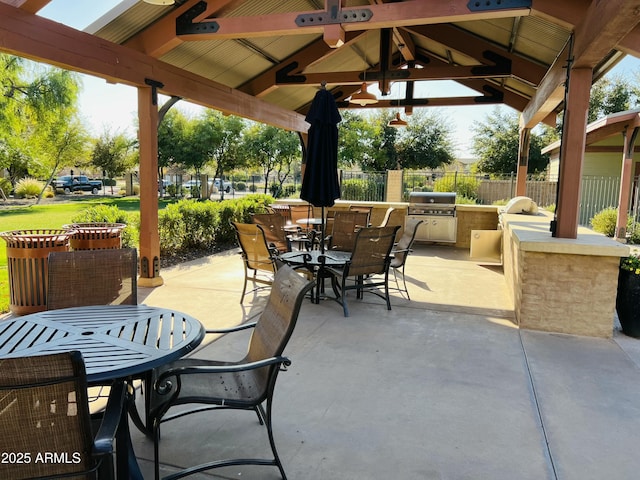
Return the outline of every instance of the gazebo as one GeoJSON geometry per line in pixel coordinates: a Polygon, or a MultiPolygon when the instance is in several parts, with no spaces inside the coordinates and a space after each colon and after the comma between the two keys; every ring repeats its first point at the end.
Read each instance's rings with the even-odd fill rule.
{"type": "Polygon", "coordinates": [[[319,85],[324,81],[341,108],[392,108],[409,114],[413,109],[447,105],[506,104],[521,112],[517,194],[524,195],[530,130],[541,122],[554,124],[557,113],[565,111],[557,209],[550,236],[569,239],[578,236],[578,205],[590,86],[627,54],[640,56],[640,11],[637,3],[630,0],[593,1],[589,0],[432,1],[338,0],[284,2],[277,0],[169,0],[163,2],[125,0],[83,32],[38,16],[38,11],[55,0],[0,0],[0,51],[126,84],[138,88],[141,196],[140,256],[144,266],[139,285],[156,286],[163,282],[156,265],[160,254],[157,226],[157,157],[158,93],[298,132],[305,149],[309,125],[303,119],[319,85]],[[445,98],[414,98],[414,81],[454,80],[478,92],[476,96],[445,98]],[[392,82],[408,82],[404,100],[385,99],[392,82]],[[383,96],[363,101],[369,83],[376,83],[383,96]]]}

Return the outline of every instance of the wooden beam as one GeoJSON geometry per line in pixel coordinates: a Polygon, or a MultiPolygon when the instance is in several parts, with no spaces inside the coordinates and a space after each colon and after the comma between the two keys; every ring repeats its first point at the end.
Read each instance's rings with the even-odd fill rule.
{"type": "MultiPolygon", "coordinates": [[[[503,9],[472,12],[467,8],[468,0],[450,0],[446,2],[427,2],[420,0],[411,0],[395,3],[386,3],[366,6],[372,13],[372,18],[367,21],[340,24],[345,31],[353,31],[400,27],[414,25],[454,22],[488,19],[505,18],[522,15],[529,15],[530,10],[526,8],[503,9]]],[[[296,23],[296,19],[300,14],[323,15],[325,10],[315,11],[299,12],[253,16],[215,18],[219,27],[216,32],[190,34],[180,36],[185,41],[194,41],[243,38],[313,34],[323,35],[325,26],[321,24],[299,27],[296,23]]],[[[352,7],[342,11],[348,11],[359,7],[352,7]]]]}
{"type": "Polygon", "coordinates": [[[7,4],[23,10],[26,12],[35,14],[51,2],[51,0],[0,0],[0,3],[5,3],[7,4]]]}
{"type": "MultiPolygon", "coordinates": [[[[575,28],[575,39],[574,43],[572,68],[592,68],[599,62],[640,23],[640,7],[636,0],[609,0],[605,1],[595,1],[590,4],[581,23],[575,28]]],[[[566,71],[568,55],[568,45],[551,68],[541,83],[536,94],[523,113],[521,122],[525,127],[532,128],[559,105],[563,101],[564,91],[562,85],[566,78],[566,71]]]]}
{"type": "Polygon", "coordinates": [[[437,42],[452,50],[474,59],[482,64],[491,64],[490,60],[485,57],[486,52],[492,52],[510,61],[512,68],[512,75],[532,85],[539,84],[546,72],[546,67],[512,53],[504,48],[480,38],[456,26],[443,24],[415,26],[406,28],[409,32],[437,42]]]}
{"type": "MultiPolygon", "coordinates": [[[[284,69],[290,68],[289,75],[294,75],[299,74],[319,59],[323,59],[337,52],[328,46],[322,39],[318,39],[306,47],[282,61],[280,64],[274,66],[259,76],[239,87],[238,90],[256,97],[262,96],[277,88],[276,76],[284,69]]],[[[351,32],[346,35],[345,41],[347,45],[356,41],[364,33],[360,32],[351,32]]]]}
{"type": "MultiPolygon", "coordinates": [[[[367,82],[379,80],[382,76],[393,82],[403,82],[425,80],[457,80],[475,78],[499,78],[508,77],[509,73],[494,73],[484,70],[478,69],[478,66],[433,66],[435,67],[392,70],[386,72],[374,71],[367,71],[366,76],[367,82]]],[[[353,85],[360,85],[363,81],[363,71],[352,71],[350,72],[334,72],[302,74],[296,76],[290,80],[283,78],[276,79],[276,85],[320,85],[323,80],[328,84],[353,85]]]]}
{"type": "Polygon", "coordinates": [[[111,82],[118,82],[137,87],[145,86],[145,78],[154,78],[165,84],[161,92],[170,96],[178,96],[193,103],[293,131],[305,131],[309,128],[302,115],[263,101],[200,76],[190,73],[128,48],[25,12],[19,9],[0,3],[0,51],[54,65],[66,69],[101,77],[111,82]]]}
{"type": "MultiPolygon", "coordinates": [[[[128,47],[158,58],[181,44],[184,41],[176,35],[176,19],[199,3],[202,0],[187,0],[186,2],[175,9],[155,22],[143,31],[132,37],[128,41],[123,44],[128,47]]],[[[219,14],[244,2],[246,0],[208,0],[206,9],[195,20],[203,20],[215,14],[219,14]]]]}

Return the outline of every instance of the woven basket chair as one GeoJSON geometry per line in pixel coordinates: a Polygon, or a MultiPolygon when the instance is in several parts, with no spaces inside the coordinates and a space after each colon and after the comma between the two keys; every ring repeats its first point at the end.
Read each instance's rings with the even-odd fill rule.
{"type": "Polygon", "coordinates": [[[17,456],[8,462],[0,462],[0,478],[6,479],[47,478],[85,478],[92,479],[113,478],[113,464],[114,440],[124,406],[124,389],[122,384],[112,386],[110,398],[97,434],[94,439],[86,394],[87,387],[84,363],[80,352],[75,351],[49,355],[0,359],[0,449],[4,452],[13,452],[17,456]],[[54,452],[63,456],[54,461],[43,456],[48,452],[54,452]]]}
{"type": "Polygon", "coordinates": [[[393,247],[392,252],[393,258],[391,259],[390,266],[393,270],[396,287],[391,289],[407,294],[407,299],[411,300],[410,298],[405,279],[405,267],[407,259],[412,250],[418,228],[423,222],[423,220],[411,219],[407,219],[405,225],[404,231],[398,243],[393,247]],[[400,271],[403,284],[401,288],[398,278],[398,271],[400,271]]]}
{"type": "Polygon", "coordinates": [[[369,227],[360,229],[357,234],[353,251],[350,259],[343,268],[326,268],[332,276],[332,286],[338,300],[342,304],[345,318],[349,316],[346,298],[347,291],[355,289],[359,299],[363,297],[363,292],[368,291],[381,297],[386,301],[387,309],[391,311],[388,283],[389,268],[391,259],[390,253],[394,244],[395,236],[399,226],[390,226],[386,227],[369,227]],[[354,284],[346,283],[348,278],[353,278],[354,284]],[[383,293],[378,290],[383,287],[383,293]]]}
{"type": "MultiPolygon", "coordinates": [[[[253,328],[246,356],[240,361],[219,361],[190,358],[182,359],[154,370],[155,388],[152,394],[152,407],[155,468],[156,479],[159,479],[159,448],[160,424],[190,414],[212,410],[229,409],[254,411],[258,417],[259,423],[266,427],[273,457],[269,459],[245,458],[213,461],[195,467],[191,467],[171,478],[178,478],[189,474],[229,465],[264,465],[277,466],[283,479],[287,479],[275,445],[272,428],[272,400],[277,377],[292,362],[282,354],[295,326],[304,296],[312,287],[314,283],[294,271],[291,267],[284,266],[277,271],[266,307],[256,322],[225,330],[211,330],[206,333],[228,333],[253,328]],[[171,407],[189,404],[193,409],[185,411],[183,406],[174,414],[166,415],[171,407]]],[[[210,433],[205,428],[202,434],[208,437],[210,433]]],[[[206,419],[206,426],[211,419],[206,419]]]]}
{"type": "Polygon", "coordinates": [[[48,257],[48,275],[47,306],[48,310],[81,306],[119,304],[137,304],[137,251],[133,248],[117,249],[86,250],[51,252],[48,257]]]}

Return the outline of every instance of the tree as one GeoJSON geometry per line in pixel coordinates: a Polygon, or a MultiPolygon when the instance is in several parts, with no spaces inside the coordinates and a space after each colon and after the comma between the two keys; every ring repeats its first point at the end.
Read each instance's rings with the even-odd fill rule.
{"type": "Polygon", "coordinates": [[[598,81],[592,86],[590,96],[588,118],[589,123],[610,114],[628,110],[639,105],[640,101],[640,89],[632,84],[628,79],[620,76],[614,76],[612,77],[604,77],[598,81]]]}
{"type": "Polygon", "coordinates": [[[168,110],[158,127],[158,179],[164,178],[164,168],[181,163],[183,146],[187,141],[185,138],[188,122],[187,118],[177,109],[172,108],[168,110]]]}
{"type": "Polygon", "coordinates": [[[428,168],[433,169],[451,163],[454,159],[452,135],[453,131],[452,126],[446,122],[445,118],[440,115],[435,111],[428,111],[423,110],[413,114],[409,119],[407,127],[403,128],[396,143],[398,165],[405,169],[421,169],[428,168]]]}
{"type": "MultiPolygon", "coordinates": [[[[239,117],[231,115],[225,115],[218,111],[214,110],[206,110],[201,120],[207,123],[209,132],[211,132],[210,143],[210,153],[211,159],[215,164],[215,178],[223,179],[225,172],[231,171],[240,166],[244,158],[239,151],[242,135],[246,125],[243,119],[239,117]]],[[[220,188],[221,199],[224,199],[224,188],[220,188]]]]}
{"type": "Polygon", "coordinates": [[[244,138],[244,150],[250,162],[257,167],[261,168],[263,176],[265,180],[264,189],[265,195],[268,191],[268,183],[269,177],[273,171],[279,168],[283,168],[283,162],[291,162],[293,154],[292,140],[286,137],[294,135],[274,126],[262,124],[254,124],[247,131],[244,138]]]}
{"type": "Polygon", "coordinates": [[[81,153],[81,146],[87,135],[78,120],[77,111],[77,103],[79,87],[79,77],[74,73],[45,66],[16,57],[0,53],[0,168],[6,168],[9,172],[12,182],[25,175],[53,177],[60,166],[69,165],[74,161],[74,156],[81,153]]]}
{"type": "Polygon", "coordinates": [[[339,129],[339,165],[359,165],[363,171],[381,171],[389,169],[404,168],[414,169],[423,168],[435,168],[450,163],[453,159],[452,127],[437,113],[423,111],[412,115],[407,127],[397,128],[388,126],[389,121],[394,118],[395,112],[388,110],[377,110],[374,114],[366,117],[346,111],[339,129]]]}
{"type": "MultiPolygon", "coordinates": [[[[122,175],[132,168],[135,163],[135,158],[132,151],[135,141],[122,134],[117,134],[113,135],[109,132],[105,131],[96,142],[92,154],[92,163],[98,168],[106,172],[108,178],[112,178],[122,175]]],[[[111,190],[113,194],[113,184],[111,190]]]]}
{"type": "MultiPolygon", "coordinates": [[[[509,113],[497,106],[491,114],[487,115],[485,123],[475,122],[472,128],[474,133],[472,149],[475,155],[479,158],[478,169],[482,172],[496,174],[507,174],[516,172],[519,146],[519,118],[517,113],[509,113]]],[[[545,169],[550,157],[541,153],[542,148],[549,143],[549,133],[538,134],[532,130],[531,134],[528,169],[528,173],[540,172],[545,169]]]]}

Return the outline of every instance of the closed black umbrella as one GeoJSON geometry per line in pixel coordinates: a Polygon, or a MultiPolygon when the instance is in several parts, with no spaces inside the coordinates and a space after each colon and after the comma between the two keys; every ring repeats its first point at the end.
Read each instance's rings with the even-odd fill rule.
{"type": "Polygon", "coordinates": [[[308,141],[306,163],[300,197],[316,207],[322,207],[322,230],[321,249],[324,250],[324,207],[334,206],[335,201],[340,195],[337,167],[338,133],[337,125],[341,120],[335,100],[331,93],[323,87],[316,94],[306,118],[310,126],[308,134],[308,141]]]}

